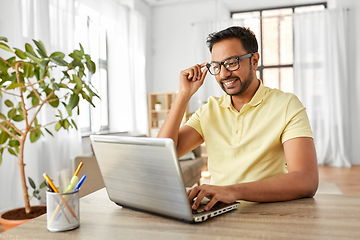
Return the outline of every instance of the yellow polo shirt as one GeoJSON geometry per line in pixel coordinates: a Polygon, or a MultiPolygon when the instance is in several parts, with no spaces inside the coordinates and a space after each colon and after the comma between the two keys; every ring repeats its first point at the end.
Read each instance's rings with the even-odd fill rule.
{"type": "Polygon", "coordinates": [[[290,139],[300,137],[313,137],[308,118],[304,107],[297,97],[293,94],[289,93],[285,93],[277,89],[272,89],[263,85],[260,80],[260,85],[257,91],[249,103],[245,104],[239,112],[232,106],[230,95],[225,94],[220,98],[214,97],[210,97],[207,103],[194,113],[186,124],[194,129],[201,135],[205,142],[208,156],[208,166],[211,176],[211,184],[218,185],[226,185],[263,180],[273,178],[287,173],[284,151],[282,143],[290,139]]]}

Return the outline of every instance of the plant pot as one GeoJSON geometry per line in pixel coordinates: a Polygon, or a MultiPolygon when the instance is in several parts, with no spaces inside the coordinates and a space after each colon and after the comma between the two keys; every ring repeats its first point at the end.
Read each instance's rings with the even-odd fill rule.
{"type": "Polygon", "coordinates": [[[31,212],[28,214],[25,213],[25,209],[24,207],[10,210],[2,213],[1,215],[0,213],[0,222],[3,226],[4,227],[4,231],[6,231],[17,226],[37,217],[45,213],[46,213],[46,205],[41,205],[37,206],[32,206],[31,208],[31,212]]]}
{"type": "Polygon", "coordinates": [[[154,106],[156,111],[160,111],[161,109],[161,104],[155,104],[154,106]]]}

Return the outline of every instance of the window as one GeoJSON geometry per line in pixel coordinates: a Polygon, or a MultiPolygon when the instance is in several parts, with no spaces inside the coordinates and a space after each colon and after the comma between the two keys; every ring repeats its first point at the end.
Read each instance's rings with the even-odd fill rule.
{"type": "Polygon", "coordinates": [[[243,26],[248,27],[254,32],[258,40],[260,59],[257,71],[257,76],[263,81],[264,85],[273,88],[277,88],[285,92],[294,92],[293,57],[293,22],[292,13],[324,10],[326,7],[326,3],[318,3],[320,4],[286,7],[271,9],[266,9],[241,12],[234,12],[230,15],[235,19],[243,21],[243,26]]]}
{"type": "Polygon", "coordinates": [[[76,35],[75,37],[76,41],[80,42],[84,48],[86,53],[89,53],[96,66],[96,72],[90,79],[90,72],[88,75],[88,79],[97,91],[97,93],[101,99],[93,98],[93,102],[96,107],[92,107],[86,100],[80,99],[80,114],[78,118],[78,126],[81,130],[82,135],[86,135],[90,133],[94,133],[109,130],[108,90],[108,78],[107,45],[107,35],[106,30],[97,23],[97,19],[99,18],[99,14],[84,6],[79,7],[79,16],[76,16],[76,35]]]}

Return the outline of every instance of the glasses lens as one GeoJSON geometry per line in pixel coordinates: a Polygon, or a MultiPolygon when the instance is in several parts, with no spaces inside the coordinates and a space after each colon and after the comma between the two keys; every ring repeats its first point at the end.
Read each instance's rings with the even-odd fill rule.
{"type": "Polygon", "coordinates": [[[239,60],[235,58],[234,59],[230,59],[225,62],[224,63],[225,68],[230,71],[234,71],[238,69],[239,67],[239,60]]]}
{"type": "Polygon", "coordinates": [[[220,70],[220,64],[216,63],[210,63],[209,66],[209,70],[211,74],[215,75],[219,74],[220,70]]]}

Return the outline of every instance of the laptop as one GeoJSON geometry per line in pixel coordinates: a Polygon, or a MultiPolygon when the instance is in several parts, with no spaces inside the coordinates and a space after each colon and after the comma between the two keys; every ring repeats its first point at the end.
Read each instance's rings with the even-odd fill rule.
{"type": "Polygon", "coordinates": [[[230,211],[237,208],[240,203],[236,202],[231,204],[219,203],[214,206],[210,211],[205,211],[202,206],[196,211],[192,210],[184,184],[175,145],[172,139],[165,138],[131,137],[90,135],[92,145],[105,185],[110,200],[123,207],[134,209],[167,217],[188,222],[202,222],[208,219],[230,211]]]}

